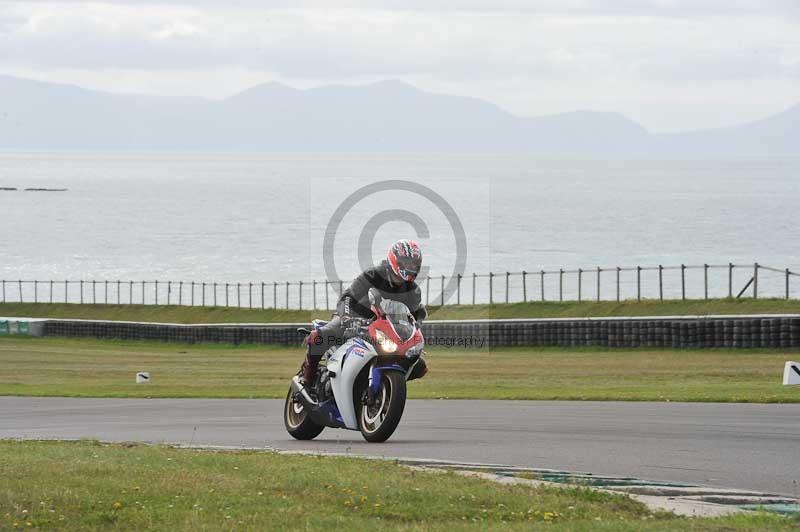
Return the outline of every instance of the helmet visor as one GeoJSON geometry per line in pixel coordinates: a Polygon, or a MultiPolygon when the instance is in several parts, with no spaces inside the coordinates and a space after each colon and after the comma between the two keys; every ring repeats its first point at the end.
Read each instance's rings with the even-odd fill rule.
{"type": "Polygon", "coordinates": [[[406,281],[410,281],[415,279],[419,273],[421,262],[418,258],[410,257],[397,257],[398,274],[406,281]]]}

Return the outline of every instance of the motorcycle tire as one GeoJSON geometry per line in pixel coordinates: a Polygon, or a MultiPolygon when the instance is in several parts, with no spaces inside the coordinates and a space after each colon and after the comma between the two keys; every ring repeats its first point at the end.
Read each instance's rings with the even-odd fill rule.
{"type": "Polygon", "coordinates": [[[362,404],[358,416],[358,425],[364,439],[369,442],[377,443],[386,441],[393,433],[399,424],[405,407],[407,391],[405,375],[396,371],[387,371],[382,374],[381,390],[372,405],[362,404]]]}
{"type": "Polygon", "coordinates": [[[284,422],[287,432],[294,438],[300,440],[310,440],[316,437],[323,431],[325,427],[314,422],[305,410],[303,406],[292,401],[292,390],[291,386],[287,395],[284,410],[284,422]]]}

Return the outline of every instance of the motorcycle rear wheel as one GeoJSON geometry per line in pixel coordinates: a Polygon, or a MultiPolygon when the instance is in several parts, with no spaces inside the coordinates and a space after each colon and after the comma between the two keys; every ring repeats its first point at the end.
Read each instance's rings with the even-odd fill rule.
{"type": "Polygon", "coordinates": [[[292,390],[291,386],[287,395],[284,410],[284,422],[287,432],[294,438],[300,440],[310,440],[316,437],[323,431],[325,427],[314,422],[302,404],[292,400],[292,390]]]}
{"type": "Polygon", "coordinates": [[[372,405],[362,404],[358,418],[358,424],[365,441],[377,443],[386,441],[396,429],[401,419],[405,407],[407,391],[405,375],[395,371],[387,371],[382,374],[381,390],[372,405]]]}

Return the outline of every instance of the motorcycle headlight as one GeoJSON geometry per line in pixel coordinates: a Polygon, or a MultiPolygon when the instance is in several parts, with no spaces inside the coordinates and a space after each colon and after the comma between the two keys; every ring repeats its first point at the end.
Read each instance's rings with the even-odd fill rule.
{"type": "Polygon", "coordinates": [[[397,344],[380,330],[376,330],[376,337],[377,341],[383,352],[388,353],[394,353],[397,349],[397,344]]]}

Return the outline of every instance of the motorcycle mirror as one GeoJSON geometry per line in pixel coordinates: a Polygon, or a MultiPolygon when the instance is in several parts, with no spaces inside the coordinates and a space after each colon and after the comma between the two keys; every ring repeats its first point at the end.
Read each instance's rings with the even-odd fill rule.
{"type": "Polygon", "coordinates": [[[383,315],[380,307],[380,302],[382,297],[379,291],[375,288],[370,288],[368,292],[368,296],[370,303],[371,309],[375,316],[379,318],[383,315]]]}
{"type": "Polygon", "coordinates": [[[368,293],[369,301],[371,306],[378,306],[382,298],[379,291],[375,288],[370,288],[368,293]]]}

